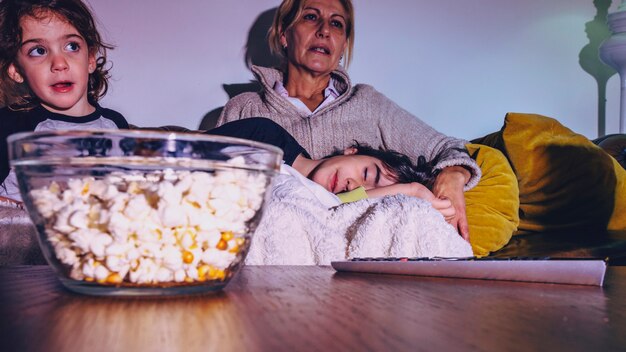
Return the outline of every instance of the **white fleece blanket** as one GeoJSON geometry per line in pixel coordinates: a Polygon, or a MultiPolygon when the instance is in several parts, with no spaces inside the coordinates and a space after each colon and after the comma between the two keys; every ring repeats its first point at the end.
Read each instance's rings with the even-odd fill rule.
{"type": "Polygon", "coordinates": [[[434,256],[451,257],[463,257],[472,256],[472,249],[429,203],[420,199],[400,195],[374,199],[367,199],[328,208],[327,199],[319,199],[319,192],[292,175],[281,174],[276,178],[261,221],[254,235],[246,263],[254,265],[327,265],[334,260],[343,260],[353,257],[378,257],[385,256],[430,257],[434,256]]]}

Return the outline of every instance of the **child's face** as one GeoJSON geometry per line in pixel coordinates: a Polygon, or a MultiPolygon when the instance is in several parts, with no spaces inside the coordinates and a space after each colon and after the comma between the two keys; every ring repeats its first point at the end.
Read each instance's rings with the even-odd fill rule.
{"type": "Polygon", "coordinates": [[[321,185],[328,191],[336,194],[352,190],[361,186],[367,190],[390,185],[397,183],[387,172],[379,159],[370,156],[360,155],[351,155],[355,152],[348,149],[345,154],[324,159],[313,171],[309,177],[313,181],[321,185]]]}
{"type": "Polygon", "coordinates": [[[90,54],[85,40],[72,25],[57,15],[44,13],[39,19],[27,15],[21,19],[22,37],[22,44],[17,57],[17,65],[13,64],[9,67],[9,76],[17,82],[26,82],[45,108],[51,111],[73,116],[83,116],[93,111],[93,107],[89,103],[87,97],[89,74],[93,72],[96,66],[94,54],[90,54]]]}

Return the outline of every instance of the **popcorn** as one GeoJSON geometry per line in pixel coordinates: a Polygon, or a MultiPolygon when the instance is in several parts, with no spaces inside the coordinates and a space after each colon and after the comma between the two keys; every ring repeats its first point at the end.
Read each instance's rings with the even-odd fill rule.
{"type": "Polygon", "coordinates": [[[155,285],[162,283],[190,283],[225,279],[230,276],[230,268],[242,261],[248,242],[250,221],[261,207],[269,180],[265,174],[244,169],[244,158],[233,158],[228,163],[241,168],[210,172],[167,170],[154,172],[112,173],[99,179],[89,177],[70,179],[65,188],[56,183],[30,191],[38,211],[45,220],[46,234],[59,261],[68,267],[69,276],[77,280],[93,281],[107,285],[122,285],[126,284],[155,285]]]}

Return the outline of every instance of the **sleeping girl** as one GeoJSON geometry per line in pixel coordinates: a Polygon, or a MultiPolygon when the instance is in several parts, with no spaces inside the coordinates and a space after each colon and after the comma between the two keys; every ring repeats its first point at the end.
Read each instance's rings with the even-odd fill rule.
{"type": "Polygon", "coordinates": [[[448,220],[454,217],[456,211],[448,199],[438,199],[428,188],[436,176],[431,163],[426,163],[422,157],[416,165],[405,155],[390,150],[376,149],[357,142],[343,150],[336,150],[333,154],[318,160],[311,159],[306,150],[281,126],[266,118],[251,118],[231,122],[206,132],[208,134],[250,139],[276,146],[283,150],[285,164],[282,171],[300,179],[301,183],[315,194],[316,198],[329,206],[361,199],[400,194],[416,197],[426,200],[448,220]]]}

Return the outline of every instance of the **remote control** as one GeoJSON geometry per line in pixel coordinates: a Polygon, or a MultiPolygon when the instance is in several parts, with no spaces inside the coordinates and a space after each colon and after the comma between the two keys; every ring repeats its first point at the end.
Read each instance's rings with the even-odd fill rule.
{"type": "Polygon", "coordinates": [[[498,280],[546,283],[586,285],[602,286],[607,266],[607,261],[601,259],[573,258],[535,258],[523,257],[501,258],[477,258],[473,257],[465,258],[444,258],[440,257],[428,258],[411,258],[380,257],[376,258],[355,258],[344,261],[335,261],[330,264],[338,272],[354,272],[384,274],[394,274],[437,277],[498,280]]]}

